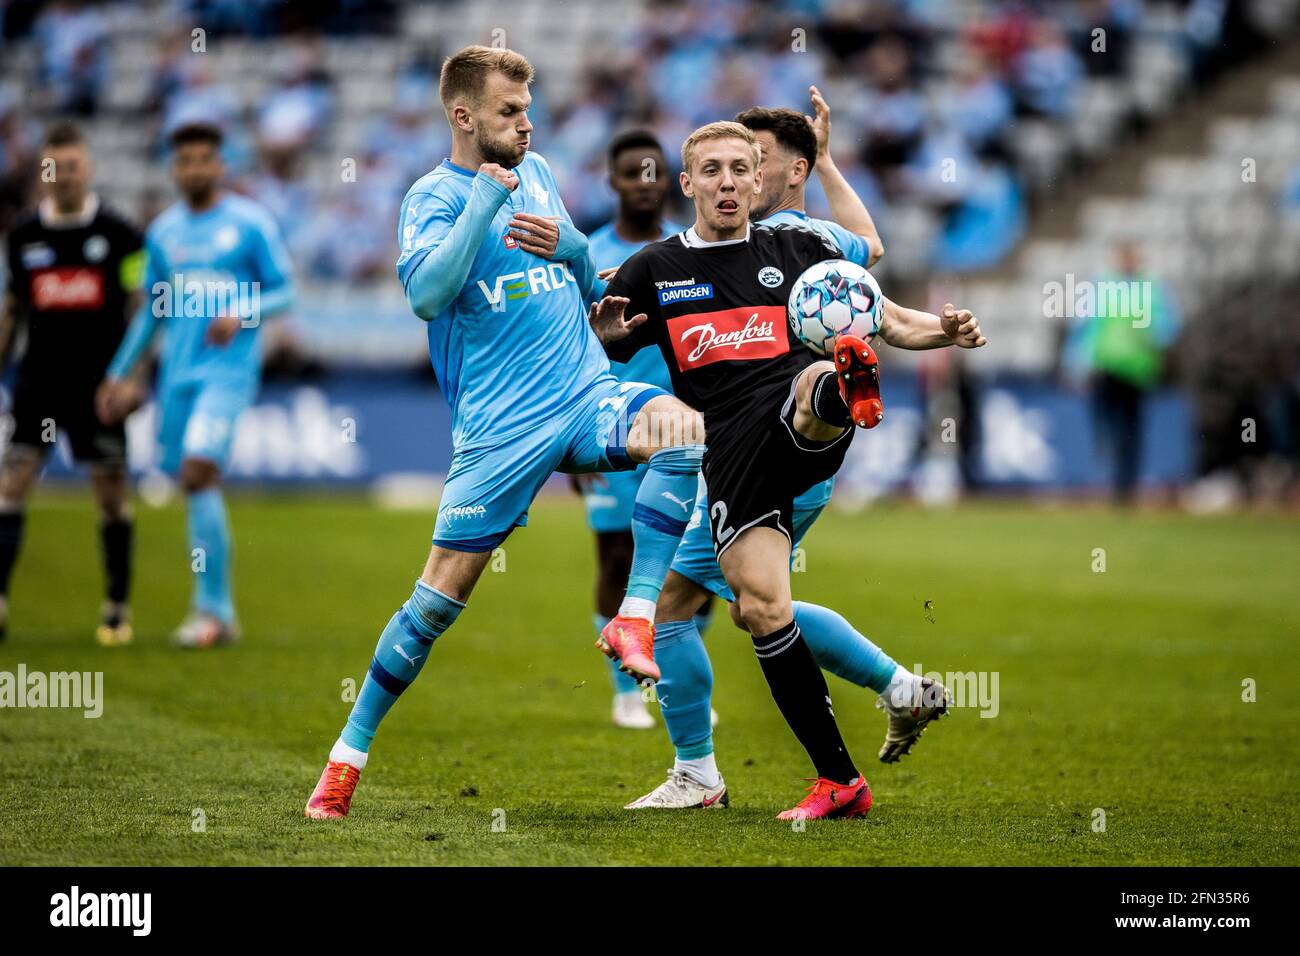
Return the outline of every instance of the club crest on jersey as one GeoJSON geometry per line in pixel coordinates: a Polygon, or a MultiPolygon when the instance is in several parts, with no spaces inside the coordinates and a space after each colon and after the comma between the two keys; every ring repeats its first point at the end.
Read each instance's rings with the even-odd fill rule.
{"type": "Polygon", "coordinates": [[[95,235],[88,238],[83,245],[83,253],[88,262],[95,263],[103,261],[109,253],[109,242],[103,235],[95,235]]]}
{"type": "Polygon", "coordinates": [[[739,307],[710,313],[698,313],[669,319],[667,323],[679,369],[685,371],[721,361],[747,361],[774,357],[790,351],[786,331],[784,306],[739,307]]]}
{"type": "Polygon", "coordinates": [[[783,273],[775,267],[771,266],[764,266],[757,274],[758,281],[764,286],[770,288],[775,288],[780,286],[784,279],[783,273]]]}
{"type": "Polygon", "coordinates": [[[549,191],[545,189],[537,182],[532,182],[529,187],[529,193],[536,202],[543,206],[549,206],[549,191]]]}

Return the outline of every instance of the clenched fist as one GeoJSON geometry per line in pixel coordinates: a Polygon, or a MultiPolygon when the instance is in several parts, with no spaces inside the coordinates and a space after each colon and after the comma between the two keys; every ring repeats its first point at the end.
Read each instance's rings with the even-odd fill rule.
{"type": "Polygon", "coordinates": [[[978,320],[971,311],[964,309],[958,310],[949,302],[940,313],[941,324],[944,332],[958,348],[976,348],[984,346],[987,341],[980,331],[978,320]]]}
{"type": "Polygon", "coordinates": [[[514,190],[519,185],[519,178],[515,173],[495,163],[484,163],[479,168],[478,172],[494,179],[510,191],[514,190]]]}

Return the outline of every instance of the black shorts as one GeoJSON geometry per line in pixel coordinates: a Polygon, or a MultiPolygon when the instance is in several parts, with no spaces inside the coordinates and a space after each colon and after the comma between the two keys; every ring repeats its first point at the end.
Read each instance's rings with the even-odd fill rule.
{"type": "Polygon", "coordinates": [[[9,446],[29,446],[43,454],[49,451],[55,438],[70,442],[74,460],[84,463],[124,464],[126,459],[126,438],[124,424],[104,425],[97,419],[94,407],[96,382],[90,386],[82,384],[57,389],[20,380],[15,390],[12,414],[12,432],[9,437],[9,446]]]}
{"type": "Polygon", "coordinates": [[[720,556],[742,532],[754,527],[770,527],[791,538],[793,500],[815,485],[834,476],[842,465],[855,430],[851,427],[831,441],[816,442],[803,437],[794,429],[795,397],[793,380],[783,405],[757,409],[739,419],[713,424],[709,431],[703,469],[707,490],[712,533],[716,552],[720,556]]]}

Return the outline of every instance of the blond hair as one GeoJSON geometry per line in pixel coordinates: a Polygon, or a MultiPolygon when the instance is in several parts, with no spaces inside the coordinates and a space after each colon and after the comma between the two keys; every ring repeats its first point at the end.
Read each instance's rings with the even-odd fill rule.
{"type": "Polygon", "coordinates": [[[495,72],[501,73],[511,80],[527,84],[533,81],[535,73],[533,67],[523,55],[509,49],[472,45],[462,49],[444,61],[440,74],[439,95],[445,110],[450,112],[457,100],[464,100],[473,108],[479,104],[489,75],[495,72]]]}
{"type": "Polygon", "coordinates": [[[740,139],[749,144],[753,154],[756,168],[761,162],[761,154],[760,147],[753,132],[742,124],[731,121],[718,121],[701,127],[692,132],[682,144],[681,152],[683,168],[689,175],[691,171],[691,165],[696,147],[706,141],[724,139],[740,139]]]}

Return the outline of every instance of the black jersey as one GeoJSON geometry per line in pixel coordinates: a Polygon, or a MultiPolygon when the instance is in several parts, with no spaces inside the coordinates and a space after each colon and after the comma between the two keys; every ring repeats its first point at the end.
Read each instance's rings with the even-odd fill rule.
{"type": "Polygon", "coordinates": [[[25,215],[7,237],[10,290],[18,303],[18,319],[27,328],[27,344],[19,374],[20,380],[86,378],[98,383],[120,342],[130,318],[127,314],[129,294],[139,287],[143,264],[143,237],[136,227],[112,209],[93,200],[98,206],[87,220],[67,225],[48,225],[37,210],[25,215]]]}
{"type": "Polygon", "coordinates": [[[754,224],[745,240],[701,245],[692,230],[643,247],[621,266],[605,294],[628,297],[627,317],[646,312],[648,319],[627,338],[606,347],[611,360],[625,361],[641,348],[653,345],[661,349],[670,372],[675,394],[704,415],[706,434],[713,436],[730,421],[763,409],[780,408],[795,376],[819,358],[795,337],[787,317],[787,303],[792,284],[805,269],[822,260],[842,257],[841,251],[818,233],[796,224],[754,224]]]}
{"type": "Polygon", "coordinates": [[[793,504],[795,497],[837,473],[854,434],[851,428],[828,442],[812,442],[794,430],[796,379],[818,356],[796,339],[786,314],[791,286],[805,269],[824,259],[842,257],[841,251],[819,234],[798,224],[755,225],[745,240],[700,246],[692,231],[644,247],[620,267],[606,294],[628,297],[627,316],[646,313],[648,318],[630,337],[607,348],[610,358],[623,361],[642,347],[657,345],[666,359],[676,394],[704,416],[707,448],[703,463],[715,551],[720,557],[747,528],[771,527],[793,541],[793,504]]]}

